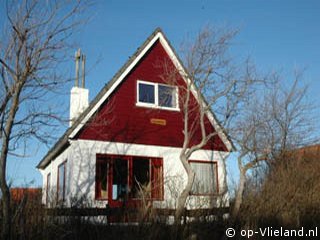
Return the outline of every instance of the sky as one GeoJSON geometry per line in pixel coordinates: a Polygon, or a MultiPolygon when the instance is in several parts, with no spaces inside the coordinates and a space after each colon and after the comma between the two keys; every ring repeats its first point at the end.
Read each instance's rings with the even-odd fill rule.
{"type": "MultiPolygon", "coordinates": [[[[249,55],[260,70],[266,72],[275,70],[281,72],[289,85],[292,80],[292,74],[294,70],[305,69],[303,82],[309,86],[308,100],[316,106],[320,106],[319,92],[320,88],[320,29],[320,1],[314,0],[305,1],[299,0],[229,0],[198,0],[172,1],[165,0],[159,1],[105,0],[97,0],[87,13],[90,19],[73,37],[75,51],[79,46],[87,58],[87,69],[86,86],[90,92],[90,101],[122,66],[135,51],[157,27],[161,27],[169,40],[178,53],[182,42],[198,33],[201,29],[208,25],[239,29],[239,33],[233,41],[230,51],[232,57],[239,60],[249,55]]],[[[41,186],[42,178],[36,166],[49,149],[45,145],[35,143],[30,146],[30,157],[22,159],[10,158],[8,162],[8,178],[13,186],[41,186]]],[[[69,90],[72,86],[71,82],[63,97],[64,109],[69,108],[69,90]]],[[[74,65],[70,59],[70,64],[66,64],[66,70],[72,78],[74,74],[74,65]]],[[[228,162],[228,168],[230,172],[235,170],[235,162],[231,158],[228,162]]],[[[320,118],[320,110],[316,109],[317,118],[320,118]]],[[[62,135],[67,126],[61,126],[62,135]]],[[[65,117],[70,114],[66,109],[65,117]]]]}

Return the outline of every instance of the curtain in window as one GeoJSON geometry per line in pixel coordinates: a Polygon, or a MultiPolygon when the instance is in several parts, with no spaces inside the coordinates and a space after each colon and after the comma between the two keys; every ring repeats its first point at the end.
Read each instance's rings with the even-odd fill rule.
{"type": "Polygon", "coordinates": [[[191,166],[193,170],[195,173],[195,178],[192,189],[192,194],[197,194],[202,195],[213,194],[217,192],[216,173],[216,164],[212,163],[196,162],[191,162],[191,166]]]}
{"type": "Polygon", "coordinates": [[[164,195],[163,190],[163,160],[161,159],[152,159],[151,163],[152,175],[151,173],[152,182],[151,197],[154,199],[158,200],[162,200],[164,195]]]}

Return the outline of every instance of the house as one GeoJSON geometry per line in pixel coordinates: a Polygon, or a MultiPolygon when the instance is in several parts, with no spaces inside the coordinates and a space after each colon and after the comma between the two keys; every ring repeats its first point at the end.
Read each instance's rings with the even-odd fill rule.
{"type": "Polygon", "coordinates": [[[26,200],[34,202],[39,202],[40,204],[41,189],[39,188],[10,188],[10,193],[11,199],[13,202],[18,204],[19,203],[25,199],[26,200]]]}
{"type": "MultiPolygon", "coordinates": [[[[183,93],[182,89],[186,84],[186,80],[181,73],[178,77],[177,85],[172,85],[163,78],[164,66],[174,68],[185,71],[183,66],[176,53],[163,33],[160,29],[156,29],[128,61],[103,88],[90,104],[88,104],[88,90],[77,85],[71,89],[70,113],[71,125],[64,134],[43,158],[37,166],[43,177],[43,203],[52,206],[56,204],[62,204],[67,207],[80,202],[86,206],[98,208],[114,208],[126,206],[130,207],[138,206],[142,199],[147,199],[154,208],[174,209],[176,205],[176,200],[186,183],[187,176],[179,157],[183,142],[183,120],[180,100],[183,93]]],[[[215,206],[228,205],[228,198],[226,182],[226,172],[224,160],[232,149],[232,144],[216,119],[213,113],[209,112],[206,117],[208,131],[218,132],[207,145],[192,155],[189,161],[196,175],[187,206],[189,209],[206,208],[215,206]]],[[[198,143],[201,138],[201,133],[199,128],[193,135],[191,143],[198,143]]],[[[201,97],[192,94],[191,101],[203,101],[201,97]]],[[[78,53],[77,59],[81,58],[78,53]]]]}

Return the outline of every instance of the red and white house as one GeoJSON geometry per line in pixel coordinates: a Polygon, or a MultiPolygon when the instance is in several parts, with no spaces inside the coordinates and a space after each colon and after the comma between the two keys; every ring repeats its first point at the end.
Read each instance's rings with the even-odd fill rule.
{"type": "MultiPolygon", "coordinates": [[[[183,142],[183,118],[180,99],[182,92],[181,87],[185,85],[187,80],[181,74],[175,86],[163,80],[164,63],[184,72],[183,66],[169,42],[160,29],[156,29],[137,51],[101,91],[89,105],[88,102],[88,90],[77,86],[72,88],[70,107],[71,126],[44,157],[37,166],[43,177],[43,202],[49,206],[53,203],[64,203],[66,207],[71,205],[73,201],[85,201],[86,206],[99,207],[107,207],[133,206],[141,200],[141,190],[156,208],[175,208],[177,198],[186,183],[187,175],[180,161],[179,156],[183,142]]],[[[202,149],[194,153],[189,160],[196,176],[187,206],[191,209],[215,206],[228,205],[228,199],[226,181],[226,172],[224,160],[232,149],[232,144],[211,111],[207,116],[207,125],[208,131],[216,131],[217,135],[202,149]]],[[[191,143],[198,143],[201,138],[200,128],[193,136],[191,143]]],[[[202,101],[193,95],[191,101],[202,101]]]]}

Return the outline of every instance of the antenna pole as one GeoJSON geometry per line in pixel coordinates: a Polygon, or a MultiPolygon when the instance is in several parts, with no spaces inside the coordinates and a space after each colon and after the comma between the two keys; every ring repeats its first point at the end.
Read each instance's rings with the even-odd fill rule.
{"type": "Polygon", "coordinates": [[[77,52],[76,50],[75,57],[76,68],[75,73],[76,77],[75,78],[75,86],[78,87],[79,85],[79,65],[81,53],[81,51],[79,48],[77,52]]]}
{"type": "Polygon", "coordinates": [[[85,69],[86,57],[83,53],[82,55],[82,88],[85,88],[85,69]]]}

